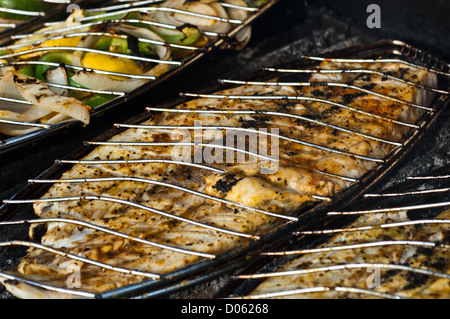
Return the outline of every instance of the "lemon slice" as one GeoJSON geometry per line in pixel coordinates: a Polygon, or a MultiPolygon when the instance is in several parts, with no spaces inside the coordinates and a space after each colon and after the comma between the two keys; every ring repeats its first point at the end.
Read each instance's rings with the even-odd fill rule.
{"type": "MultiPolygon", "coordinates": [[[[124,73],[136,75],[140,75],[144,72],[135,61],[128,59],[113,57],[107,55],[91,52],[87,52],[82,61],[82,66],[88,69],[99,69],[107,71],[114,72],[124,73]]],[[[111,76],[111,78],[120,79],[120,80],[124,79],[123,77],[111,76]]]]}
{"type": "Polygon", "coordinates": [[[55,47],[53,46],[60,47],[76,47],[81,40],[82,38],[81,36],[79,37],[68,37],[59,39],[51,40],[44,41],[40,46],[41,47],[55,47]]]}
{"type": "MultiPolygon", "coordinates": [[[[17,50],[14,51],[16,52],[20,52],[28,50],[35,48],[44,47],[76,47],[81,40],[82,38],[81,36],[79,37],[70,37],[52,40],[48,40],[41,43],[38,41],[36,45],[31,45],[23,47],[17,50]]],[[[37,52],[39,53],[34,53],[28,54],[21,56],[21,59],[28,59],[33,57],[42,55],[42,52],[37,52]]]]}

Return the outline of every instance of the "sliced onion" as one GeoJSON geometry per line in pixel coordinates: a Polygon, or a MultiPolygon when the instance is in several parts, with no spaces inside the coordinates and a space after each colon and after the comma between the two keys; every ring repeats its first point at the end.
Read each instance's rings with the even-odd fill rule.
{"type": "MultiPolygon", "coordinates": [[[[2,76],[8,72],[9,71],[13,71],[14,69],[14,67],[10,66],[4,66],[0,68],[0,76],[2,76]]],[[[1,59],[0,60],[0,64],[4,64],[8,63],[8,61],[1,59]]]]}
{"type": "Polygon", "coordinates": [[[24,114],[16,112],[9,110],[0,110],[0,119],[5,120],[16,121],[33,123],[34,122],[39,118],[36,119],[26,114],[24,114]]]}
{"type": "MultiPolygon", "coordinates": [[[[236,49],[240,49],[244,47],[249,41],[251,37],[251,27],[247,26],[237,34],[235,38],[240,44],[238,48],[236,49]]],[[[248,18],[249,14],[249,12],[245,10],[236,9],[232,8],[228,8],[228,12],[231,18],[239,20],[244,21],[248,18]]],[[[242,0],[225,0],[224,2],[235,5],[246,7],[248,5],[242,0]]]]}
{"type": "Polygon", "coordinates": [[[0,94],[1,96],[10,98],[15,99],[22,99],[22,97],[17,90],[13,80],[13,71],[9,71],[4,74],[0,81],[0,94]]]}
{"type": "MultiPolygon", "coordinates": [[[[14,102],[2,101],[1,108],[2,106],[1,114],[0,118],[7,120],[29,122],[36,122],[41,118],[49,114],[51,112],[46,109],[35,105],[23,104],[16,103],[14,102]]],[[[20,100],[24,100],[20,93],[18,91],[14,82],[14,72],[7,72],[0,81],[0,95],[4,97],[20,100]]]]}
{"type": "Polygon", "coordinates": [[[59,113],[57,114],[56,114],[45,122],[46,124],[50,124],[52,125],[61,123],[66,121],[71,120],[71,118],[65,114],[59,113]]]}
{"type": "MultiPolygon", "coordinates": [[[[77,26],[81,25],[78,19],[84,16],[83,10],[76,10],[63,22],[45,27],[34,32],[32,36],[22,38],[17,40],[14,44],[19,44],[33,42],[40,42],[47,39],[47,38],[52,36],[69,34],[73,33],[73,30],[59,31],[62,29],[68,27],[77,26]],[[54,30],[56,32],[50,32],[54,30]]],[[[87,28],[77,29],[77,32],[81,32],[88,31],[89,26],[85,27],[87,28]]]]}
{"type": "Polygon", "coordinates": [[[38,106],[53,112],[61,113],[87,124],[88,124],[90,120],[89,107],[74,98],[61,96],[52,91],[47,85],[33,78],[14,71],[14,82],[18,91],[24,99],[30,102],[34,105],[38,106]]]}
{"type": "MultiPolygon", "coordinates": [[[[61,66],[57,67],[49,68],[44,74],[45,79],[46,78],[48,82],[56,84],[65,85],[67,86],[69,82],[68,79],[67,71],[66,71],[65,67],[61,66]]],[[[63,96],[67,96],[68,92],[68,90],[64,88],[52,87],[50,88],[56,93],[63,96]]]]}
{"type": "Polygon", "coordinates": [[[38,127],[30,127],[20,126],[8,124],[0,123],[0,133],[2,133],[9,136],[19,136],[30,133],[39,129],[38,127]]]}
{"type": "Polygon", "coordinates": [[[83,86],[93,90],[101,90],[108,91],[121,92],[128,93],[132,91],[146,83],[147,81],[143,79],[133,79],[125,81],[113,79],[106,75],[96,73],[93,71],[83,70],[76,73],[72,78],[76,82],[83,86]]]}
{"type": "MultiPolygon", "coordinates": [[[[162,38],[155,33],[148,29],[143,27],[139,27],[128,25],[119,25],[110,27],[117,32],[122,32],[126,34],[130,35],[136,38],[140,38],[157,41],[164,42],[162,38]]],[[[169,49],[162,45],[155,45],[155,50],[160,59],[166,59],[169,49]]]]}
{"type": "MultiPolygon", "coordinates": [[[[0,119],[5,120],[15,121],[29,123],[37,123],[42,122],[41,118],[49,116],[52,112],[36,106],[31,106],[28,112],[22,114],[11,111],[0,111],[0,119]]],[[[16,125],[12,124],[0,123],[0,132],[9,136],[20,136],[40,129],[39,127],[27,126],[16,125]]],[[[55,113],[45,124],[57,124],[69,119],[70,119],[67,115],[59,113],[55,113]]]]}
{"type": "MultiPolygon", "coordinates": [[[[180,13],[157,11],[149,15],[157,21],[162,23],[173,24],[171,25],[181,26],[185,24],[191,24],[197,26],[200,30],[221,33],[227,33],[232,27],[229,23],[180,13]]],[[[162,7],[168,7],[193,12],[224,18],[229,18],[226,10],[221,6],[219,2],[212,0],[203,0],[191,2],[187,2],[184,0],[169,0],[161,4],[162,7]]]]}
{"type": "MultiPolygon", "coordinates": [[[[76,47],[81,48],[90,48],[94,46],[98,41],[100,38],[100,36],[87,36],[83,38],[82,38],[76,47]]],[[[72,65],[81,67],[82,66],[81,61],[85,53],[84,51],[78,50],[75,49],[72,55],[72,65]]]]}
{"type": "MultiPolygon", "coordinates": [[[[45,109],[35,105],[20,104],[16,103],[3,101],[1,105],[2,109],[0,112],[0,119],[14,121],[32,123],[38,122],[43,117],[51,113],[51,111],[45,109]]],[[[13,72],[9,71],[3,77],[0,81],[0,95],[4,97],[23,100],[16,87],[13,80],[13,72]]],[[[9,136],[18,136],[29,133],[38,129],[40,129],[35,127],[22,126],[0,123],[0,132],[9,136]]]]}

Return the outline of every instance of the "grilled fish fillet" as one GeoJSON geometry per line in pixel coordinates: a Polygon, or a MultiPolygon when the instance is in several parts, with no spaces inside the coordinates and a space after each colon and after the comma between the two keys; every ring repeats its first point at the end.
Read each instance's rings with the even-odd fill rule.
{"type": "MultiPolygon", "coordinates": [[[[289,261],[276,272],[283,272],[297,270],[330,269],[315,272],[268,278],[251,292],[248,297],[308,298],[390,298],[395,297],[428,299],[440,298],[447,299],[450,295],[450,279],[405,269],[388,268],[384,269],[382,265],[405,266],[445,274],[449,274],[450,264],[447,245],[449,240],[448,225],[444,224],[425,223],[417,225],[405,225],[394,227],[346,232],[336,234],[319,248],[335,248],[334,250],[320,251],[304,254],[299,257],[289,261]],[[336,269],[331,268],[341,265],[365,265],[369,265],[354,268],[336,269]],[[434,248],[419,244],[408,244],[407,242],[418,243],[422,242],[437,244],[434,248]],[[331,291],[307,291],[319,287],[329,288],[331,291]],[[376,243],[380,244],[368,247],[355,246],[355,245],[376,243]],[[340,288],[361,289],[360,292],[345,291],[340,288]],[[338,249],[347,245],[347,249],[338,249]]],[[[347,228],[353,228],[409,221],[406,211],[394,214],[385,215],[375,214],[361,217],[347,228]]],[[[448,220],[450,216],[450,209],[433,218],[448,220]]]]}
{"type": "MultiPolygon", "coordinates": [[[[124,180],[71,183],[55,182],[42,199],[55,199],[64,197],[99,196],[124,200],[222,229],[256,236],[266,234],[287,220],[242,207],[244,206],[287,216],[295,216],[304,205],[319,200],[317,196],[334,196],[350,185],[350,180],[341,177],[359,178],[375,166],[376,162],[364,158],[382,159],[395,146],[379,140],[401,141],[408,128],[387,119],[412,123],[417,121],[422,112],[394,101],[347,88],[335,88],[317,85],[310,87],[245,85],[217,92],[224,95],[291,96],[323,97],[355,108],[354,110],[317,102],[287,100],[283,98],[268,100],[197,98],[175,106],[180,109],[205,109],[271,111],[300,116],[321,121],[327,125],[302,119],[259,112],[252,114],[158,113],[142,125],[191,126],[201,123],[202,127],[217,126],[264,129],[268,132],[278,131],[280,136],[290,138],[260,140],[260,149],[278,146],[279,154],[276,170],[266,174],[261,170],[269,164],[262,161],[240,160],[238,151],[227,158],[223,149],[199,149],[205,154],[209,150],[215,161],[202,163],[223,171],[166,163],[128,164],[76,164],[62,175],[61,179],[119,177],[134,177],[169,183],[229,201],[225,203],[173,188],[131,180],[124,180]],[[366,138],[363,133],[377,138],[366,138]],[[363,112],[375,113],[377,117],[363,112]]],[[[38,218],[70,218],[88,222],[135,237],[186,249],[216,255],[245,244],[250,238],[185,222],[132,205],[104,200],[75,200],[37,202],[33,207],[38,218]]],[[[119,267],[157,274],[166,274],[199,261],[204,258],[139,243],[100,231],[64,223],[50,223],[40,243],[62,251],[119,267]]],[[[81,290],[96,293],[143,281],[146,277],[109,270],[37,249],[30,249],[18,266],[15,274],[65,289],[74,265],[80,269],[81,290]]],[[[119,144],[98,146],[83,160],[99,160],[169,159],[178,154],[177,146],[154,146],[122,145],[118,142],[180,142],[186,137],[169,129],[130,128],[109,139],[119,144]]],[[[423,95],[415,88],[399,82],[383,83],[374,75],[349,80],[346,76],[329,79],[334,81],[370,83],[372,89],[409,102],[426,105],[430,103],[432,97],[423,95]]],[[[4,281],[5,287],[19,298],[63,298],[71,295],[38,289],[22,282],[4,281]]],[[[431,86],[435,85],[437,79],[431,74],[422,70],[405,69],[401,75],[431,86]]],[[[218,130],[204,130],[192,132],[190,141],[202,138],[203,143],[215,142],[218,130]]],[[[392,72],[400,72],[400,65],[364,65],[381,71],[386,67],[392,72]]],[[[189,148],[187,154],[194,162],[199,146],[189,148]]],[[[248,150],[252,145],[238,136],[236,140],[248,150]]],[[[319,75],[312,75],[310,82],[324,81],[319,75]]],[[[332,68],[341,67],[324,62],[323,67],[332,68]]]]}

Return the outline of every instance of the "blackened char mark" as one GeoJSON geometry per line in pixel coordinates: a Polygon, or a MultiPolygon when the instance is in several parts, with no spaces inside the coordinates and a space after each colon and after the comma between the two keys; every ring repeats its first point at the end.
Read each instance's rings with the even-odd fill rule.
{"type": "Polygon", "coordinates": [[[241,127],[244,128],[259,128],[267,124],[272,118],[271,116],[265,115],[258,115],[252,120],[245,120],[241,117],[238,118],[238,120],[241,124],[241,127]]]}
{"type": "Polygon", "coordinates": [[[330,99],[332,96],[333,95],[329,92],[327,93],[317,90],[318,89],[314,90],[310,93],[315,97],[327,99],[330,99]]]}
{"type": "Polygon", "coordinates": [[[16,76],[13,77],[15,83],[28,85],[31,84],[35,84],[39,81],[37,79],[33,78],[21,79],[16,76]]]}
{"type": "Polygon", "coordinates": [[[356,93],[354,94],[345,94],[342,96],[342,100],[344,104],[348,104],[352,102],[355,99],[362,96],[366,95],[366,93],[356,93]]]}
{"type": "Polygon", "coordinates": [[[406,77],[405,76],[405,74],[406,74],[411,70],[408,68],[399,68],[400,76],[402,78],[406,77]]]}
{"type": "Polygon", "coordinates": [[[430,265],[431,267],[436,269],[438,271],[442,272],[446,272],[448,263],[448,259],[443,257],[440,257],[433,260],[430,265]]]}
{"type": "Polygon", "coordinates": [[[417,288],[423,285],[428,281],[429,277],[428,275],[410,272],[408,272],[407,277],[407,283],[403,288],[403,290],[408,290],[412,289],[417,288]]]}
{"type": "Polygon", "coordinates": [[[372,90],[375,86],[376,88],[376,84],[374,83],[370,83],[372,84],[369,84],[362,86],[362,88],[368,90],[372,90]]]}
{"type": "Polygon", "coordinates": [[[297,102],[287,101],[285,102],[284,102],[280,104],[279,105],[279,109],[283,111],[285,110],[294,108],[298,103],[297,102]]]}
{"type": "Polygon", "coordinates": [[[247,121],[243,120],[240,116],[239,121],[241,123],[241,127],[244,128],[253,128],[257,127],[257,122],[254,120],[247,121]]]}
{"type": "Polygon", "coordinates": [[[220,192],[226,193],[230,191],[232,187],[236,185],[239,181],[243,179],[244,178],[239,178],[234,174],[227,174],[227,175],[218,181],[217,182],[213,187],[212,185],[213,188],[220,192]]]}
{"type": "Polygon", "coordinates": [[[315,82],[311,82],[310,85],[312,87],[326,87],[328,86],[328,82],[322,82],[319,81],[315,82]]]}

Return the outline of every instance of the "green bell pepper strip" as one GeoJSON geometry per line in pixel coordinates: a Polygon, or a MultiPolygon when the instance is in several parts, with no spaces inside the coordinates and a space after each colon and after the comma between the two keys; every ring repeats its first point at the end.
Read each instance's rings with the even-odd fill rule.
{"type": "Polygon", "coordinates": [[[84,103],[92,108],[95,108],[103,104],[108,102],[114,98],[114,96],[105,94],[97,94],[92,97],[88,98],[84,103]]]}
{"type": "Polygon", "coordinates": [[[154,47],[152,44],[141,42],[138,43],[139,52],[146,56],[152,56],[157,55],[156,50],[155,52],[154,47]]]}
{"type": "Polygon", "coordinates": [[[33,77],[35,76],[35,65],[32,65],[31,64],[24,66],[20,67],[17,71],[23,74],[28,76],[33,77]]]}
{"type": "MultiPolygon", "coordinates": [[[[65,52],[58,52],[54,53],[48,53],[42,56],[38,61],[45,62],[50,62],[68,65],[72,64],[72,54],[65,52]]],[[[35,70],[34,77],[40,80],[45,82],[46,80],[44,76],[45,72],[52,66],[44,65],[37,65],[35,70]]],[[[74,73],[71,69],[67,71],[68,79],[68,83],[70,86],[82,88],[80,84],[72,80],[74,73]]]]}
{"type": "MultiPolygon", "coordinates": [[[[39,60],[39,61],[44,62],[50,62],[62,64],[71,64],[72,62],[72,54],[70,53],[59,52],[55,53],[48,53],[42,56],[39,60]]],[[[44,65],[37,65],[36,68],[35,74],[35,78],[36,78],[42,81],[46,81],[45,77],[44,76],[45,72],[52,66],[44,65]]]]}
{"type": "Polygon", "coordinates": [[[269,1],[267,0],[242,0],[250,7],[259,7],[264,5],[269,1]]]}
{"type": "MultiPolygon", "coordinates": [[[[183,26],[179,29],[174,30],[170,29],[158,28],[159,29],[153,28],[147,24],[141,23],[126,23],[134,26],[146,28],[155,33],[159,36],[166,42],[174,44],[190,45],[198,40],[201,36],[201,34],[197,27],[188,25],[183,26]]],[[[138,20],[143,20],[142,16],[137,12],[131,12],[122,17],[123,19],[138,20]]]]}
{"type": "MultiPolygon", "coordinates": [[[[97,22],[107,20],[115,20],[124,18],[125,13],[124,15],[123,13],[121,14],[113,15],[109,15],[104,17],[100,17],[96,19],[89,20],[89,22],[97,22]]],[[[96,12],[94,13],[85,13],[85,17],[92,17],[97,15],[101,15],[109,12],[96,12]]]]}
{"type": "MultiPolygon", "coordinates": [[[[53,8],[54,6],[48,3],[43,2],[35,0],[0,0],[0,7],[10,9],[38,12],[45,12],[53,8]]],[[[11,13],[4,12],[0,12],[0,18],[6,19],[17,20],[28,20],[34,18],[31,16],[23,15],[11,13]]]]}
{"type": "Polygon", "coordinates": [[[123,54],[132,54],[131,50],[129,48],[127,39],[121,38],[113,38],[112,37],[111,42],[109,49],[110,52],[117,52],[123,54]]]}
{"type": "Polygon", "coordinates": [[[201,33],[196,27],[187,25],[176,30],[164,29],[164,31],[161,29],[154,29],[150,28],[150,30],[154,32],[159,36],[165,41],[169,43],[185,45],[190,45],[197,41],[201,37],[201,33]]]}
{"type": "Polygon", "coordinates": [[[128,47],[128,44],[126,39],[119,38],[103,37],[97,41],[93,48],[97,50],[99,50],[107,52],[112,52],[124,54],[130,54],[131,52],[128,47]]]}
{"type": "MultiPolygon", "coordinates": [[[[133,54],[132,50],[130,50],[129,45],[127,39],[120,38],[102,37],[98,41],[93,48],[99,50],[104,51],[115,52],[123,54],[133,54]]],[[[156,51],[154,49],[153,45],[143,42],[139,41],[138,48],[140,53],[146,56],[151,56],[156,55],[156,51]]]]}
{"type": "Polygon", "coordinates": [[[110,37],[101,37],[93,47],[94,49],[104,51],[109,51],[109,48],[111,44],[112,40],[110,37]]]}
{"type": "Polygon", "coordinates": [[[194,43],[201,37],[201,33],[200,32],[196,27],[190,26],[186,26],[182,28],[181,31],[185,36],[185,38],[181,40],[182,41],[178,44],[186,45],[190,45],[194,43]]]}

